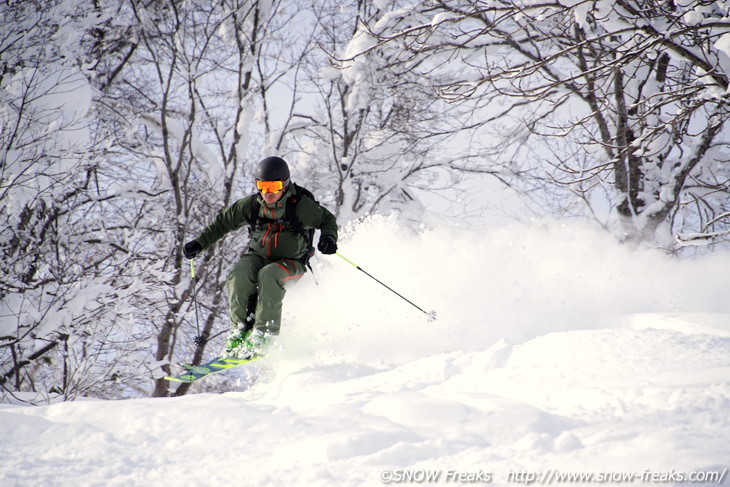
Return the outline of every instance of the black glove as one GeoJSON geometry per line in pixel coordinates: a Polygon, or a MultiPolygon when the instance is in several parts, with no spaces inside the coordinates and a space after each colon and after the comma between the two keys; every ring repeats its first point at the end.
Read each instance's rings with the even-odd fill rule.
{"type": "Polygon", "coordinates": [[[321,253],[326,254],[333,254],[337,252],[337,245],[335,240],[330,236],[323,236],[319,241],[318,245],[318,249],[321,253]]]}
{"type": "Polygon", "coordinates": [[[203,249],[201,244],[194,240],[185,244],[183,248],[183,252],[184,256],[188,259],[192,259],[196,257],[203,249]]]}

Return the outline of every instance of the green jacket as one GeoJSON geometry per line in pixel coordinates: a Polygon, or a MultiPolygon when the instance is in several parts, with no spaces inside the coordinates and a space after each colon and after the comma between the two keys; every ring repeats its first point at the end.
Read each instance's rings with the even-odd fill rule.
{"type": "Polygon", "coordinates": [[[267,205],[258,193],[242,198],[218,214],[210,225],[194,238],[205,249],[230,232],[250,225],[251,208],[254,198],[258,198],[260,207],[257,224],[251,239],[249,251],[255,252],[268,259],[277,260],[286,258],[299,259],[307,253],[308,247],[305,237],[294,229],[285,219],[286,200],[296,195],[299,199],[295,207],[298,219],[304,229],[316,228],[321,230],[320,239],[325,236],[330,236],[336,241],[338,237],[336,219],[331,212],[308,197],[296,193],[292,183],[278,202],[267,205]]]}

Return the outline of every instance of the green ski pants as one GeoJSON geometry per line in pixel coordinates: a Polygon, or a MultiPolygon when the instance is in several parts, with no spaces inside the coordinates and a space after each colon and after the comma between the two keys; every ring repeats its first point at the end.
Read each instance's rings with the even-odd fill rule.
{"type": "Polygon", "coordinates": [[[258,298],[255,311],[254,329],[258,329],[277,335],[281,324],[282,302],[286,291],[285,287],[301,278],[306,272],[305,266],[299,261],[295,259],[285,259],[273,261],[253,252],[249,252],[244,255],[234,266],[229,273],[226,282],[226,288],[229,299],[229,316],[234,327],[236,323],[245,323],[248,300],[251,295],[258,293],[258,298]]]}

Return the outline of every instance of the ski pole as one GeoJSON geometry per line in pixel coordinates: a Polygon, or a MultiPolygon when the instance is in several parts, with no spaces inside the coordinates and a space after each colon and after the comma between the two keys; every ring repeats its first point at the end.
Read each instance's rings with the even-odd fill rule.
{"type": "Polygon", "coordinates": [[[423,309],[412,302],[378,279],[376,278],[356,264],[338,252],[337,251],[336,255],[380,284],[407,302],[423,313],[427,315],[429,322],[436,319],[436,312],[432,311],[428,312],[423,309]]]}
{"type": "Polygon", "coordinates": [[[195,274],[194,259],[190,259],[190,269],[193,286],[193,297],[196,319],[196,323],[197,335],[194,339],[194,343],[197,345],[201,345],[205,344],[207,340],[201,336],[200,329],[198,311],[197,296],[196,298],[197,293],[196,278],[195,274]]]}

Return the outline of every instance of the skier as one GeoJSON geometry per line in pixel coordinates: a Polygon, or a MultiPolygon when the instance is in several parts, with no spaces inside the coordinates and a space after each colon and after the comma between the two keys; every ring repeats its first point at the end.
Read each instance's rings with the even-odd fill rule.
{"type": "Polygon", "coordinates": [[[226,343],[226,355],[243,358],[264,355],[272,340],[280,332],[282,302],[288,285],[295,282],[305,274],[309,258],[314,252],[311,240],[315,228],[321,231],[317,249],[324,254],[333,254],[337,252],[338,225],[333,214],[315,201],[308,191],[291,182],[289,167],[282,158],[273,156],[261,159],[255,171],[256,193],[239,200],[219,213],[210,225],[183,247],[185,258],[191,259],[230,232],[248,225],[251,232],[249,249],[233,267],[227,277],[226,288],[229,299],[229,316],[232,327],[226,343]]]}

